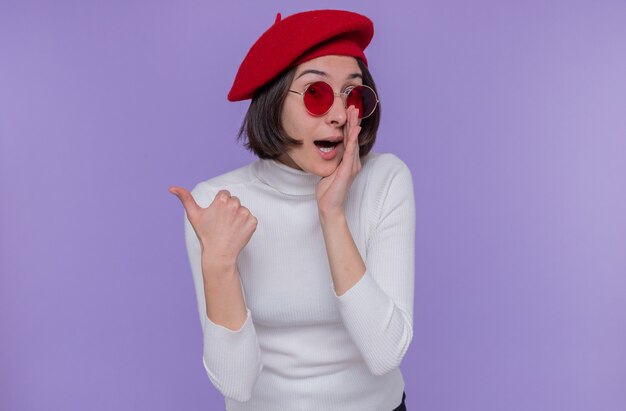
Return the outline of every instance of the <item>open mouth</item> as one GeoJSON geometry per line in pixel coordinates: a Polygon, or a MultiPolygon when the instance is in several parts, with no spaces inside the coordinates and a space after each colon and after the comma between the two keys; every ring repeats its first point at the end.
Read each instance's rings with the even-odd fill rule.
{"type": "Polygon", "coordinates": [[[341,141],[316,140],[315,139],[314,143],[319,149],[321,151],[327,153],[332,151],[341,141]]]}

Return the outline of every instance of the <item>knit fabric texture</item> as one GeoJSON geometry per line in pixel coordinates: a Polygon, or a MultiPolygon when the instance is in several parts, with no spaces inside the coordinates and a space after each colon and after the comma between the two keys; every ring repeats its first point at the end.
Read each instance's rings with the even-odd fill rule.
{"type": "Polygon", "coordinates": [[[411,174],[407,166],[395,155],[370,153],[362,159],[363,167],[353,182],[345,202],[345,213],[350,231],[366,266],[365,275],[341,297],[335,294],[315,197],[315,187],[320,178],[272,160],[262,160],[198,184],[191,192],[200,207],[208,207],[220,189],[228,189],[258,220],[257,228],[250,241],[240,254],[237,263],[247,307],[247,319],[239,330],[231,330],[214,323],[206,316],[202,273],[200,244],[191,225],[185,215],[185,237],[195,288],[203,335],[203,363],[210,381],[224,396],[227,411],[372,411],[391,410],[401,404],[404,382],[399,366],[412,338],[414,274],[415,209],[411,174]]]}
{"type": "Polygon", "coordinates": [[[357,57],[368,64],[364,52],[374,33],[373,22],[365,16],[352,12],[340,10],[314,10],[294,14],[284,19],[277,19],[273,25],[259,37],[250,49],[241,64],[227,97],[229,101],[238,101],[252,98],[256,90],[269,82],[286,69],[317,57],[328,55],[339,55],[357,57]]]}

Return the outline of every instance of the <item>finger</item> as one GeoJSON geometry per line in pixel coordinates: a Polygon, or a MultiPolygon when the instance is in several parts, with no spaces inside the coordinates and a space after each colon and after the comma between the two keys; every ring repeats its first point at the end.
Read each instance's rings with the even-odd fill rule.
{"type": "Polygon", "coordinates": [[[351,106],[349,106],[347,115],[348,117],[348,124],[349,130],[347,131],[352,131],[354,127],[354,113],[356,109],[355,108],[352,104],[351,106]]]}
{"type": "Polygon", "coordinates": [[[354,110],[354,114],[353,118],[354,120],[352,124],[352,127],[359,127],[359,109],[355,107],[354,110]]]}
{"type": "Polygon", "coordinates": [[[354,139],[355,145],[356,155],[356,159],[360,158],[359,157],[359,135],[362,129],[359,123],[358,114],[358,110],[355,109],[353,120],[354,139]]]}
{"type": "Polygon", "coordinates": [[[352,124],[353,126],[355,123],[356,122],[352,119],[356,118],[358,121],[358,112],[359,112],[358,108],[354,105],[350,105],[349,108],[350,110],[349,117],[352,124]]]}
{"type": "Polygon", "coordinates": [[[238,211],[239,215],[243,218],[244,224],[251,227],[253,231],[256,229],[257,221],[256,217],[251,213],[249,209],[244,206],[242,206],[238,211]]]}
{"type": "Polygon", "coordinates": [[[360,128],[357,124],[357,116],[358,110],[355,109],[354,106],[350,106],[351,112],[350,110],[349,125],[348,143],[351,148],[350,153],[353,157],[356,150],[358,135],[360,128]]]}
{"type": "Polygon", "coordinates": [[[347,177],[352,174],[352,170],[354,161],[354,146],[352,132],[353,134],[353,118],[354,106],[350,105],[346,111],[346,120],[343,129],[344,140],[343,138],[344,151],[342,159],[335,172],[339,175],[347,177]]]}
{"type": "Polygon", "coordinates": [[[249,219],[248,218],[248,223],[251,227],[252,232],[254,232],[256,230],[258,223],[258,222],[257,218],[251,215],[249,219]]]}
{"type": "Polygon", "coordinates": [[[347,114],[347,118],[348,132],[352,131],[357,124],[358,126],[358,110],[354,105],[350,105],[348,109],[347,114]]]}
{"type": "Polygon", "coordinates": [[[244,207],[246,206],[242,206],[238,209],[238,213],[242,216],[247,218],[247,217],[251,215],[251,213],[248,208],[244,207]]]}
{"type": "Polygon", "coordinates": [[[231,195],[229,204],[232,208],[237,209],[238,209],[241,207],[241,203],[238,197],[234,196],[232,196],[231,195]]]}
{"type": "Polygon", "coordinates": [[[355,138],[354,143],[355,147],[354,164],[354,165],[357,169],[357,172],[360,167],[360,148],[358,142],[359,135],[361,130],[361,126],[356,126],[355,129],[355,138]]]}
{"type": "Polygon", "coordinates": [[[359,125],[358,114],[358,110],[354,106],[350,106],[350,111],[349,115],[350,125],[349,139],[350,149],[349,153],[352,157],[352,169],[353,173],[358,172],[360,163],[359,150],[358,142],[358,138],[361,128],[359,125]]]}
{"type": "Polygon", "coordinates": [[[178,197],[187,213],[188,214],[194,213],[194,212],[198,211],[201,207],[197,204],[195,200],[189,191],[184,188],[180,187],[173,186],[167,190],[178,197]]]}
{"type": "Polygon", "coordinates": [[[361,168],[360,149],[360,148],[358,145],[358,141],[357,139],[356,153],[355,157],[354,168],[355,174],[359,172],[361,168]]]}
{"type": "Polygon", "coordinates": [[[346,111],[346,120],[344,126],[343,125],[342,130],[344,141],[344,145],[347,141],[347,139],[349,135],[350,123],[350,108],[353,106],[349,106],[346,111]]]}
{"type": "Polygon", "coordinates": [[[231,195],[229,191],[227,190],[219,190],[214,199],[214,201],[219,201],[224,203],[228,201],[231,197],[231,195]]]}

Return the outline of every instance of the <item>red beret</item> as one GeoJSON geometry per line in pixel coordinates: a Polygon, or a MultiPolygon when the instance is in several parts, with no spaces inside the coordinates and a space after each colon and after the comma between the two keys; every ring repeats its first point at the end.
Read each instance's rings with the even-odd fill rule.
{"type": "Polygon", "coordinates": [[[317,57],[328,55],[345,55],[359,58],[368,64],[363,51],[373,38],[373,23],[369,18],[353,12],[337,10],[317,10],[294,14],[282,20],[279,13],[274,24],[256,41],[247,54],[240,66],[228,96],[228,100],[235,101],[250,99],[258,88],[267,83],[284,70],[317,57]]]}

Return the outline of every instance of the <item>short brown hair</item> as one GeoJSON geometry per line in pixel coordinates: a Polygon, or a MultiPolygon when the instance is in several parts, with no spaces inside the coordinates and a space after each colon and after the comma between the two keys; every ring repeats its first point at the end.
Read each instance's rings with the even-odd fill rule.
{"type": "MultiPolygon", "coordinates": [[[[285,153],[290,146],[302,145],[302,143],[287,135],[281,123],[281,116],[284,103],[295,74],[295,67],[285,71],[257,90],[254,95],[238,134],[238,140],[248,139],[243,145],[261,159],[274,159],[285,153]]],[[[381,109],[380,102],[372,115],[361,121],[361,131],[359,135],[359,155],[362,157],[369,153],[374,145],[378,128],[380,121],[381,109]]],[[[378,95],[374,81],[371,74],[364,63],[357,58],[357,62],[362,73],[364,84],[374,89],[378,95]]]]}

